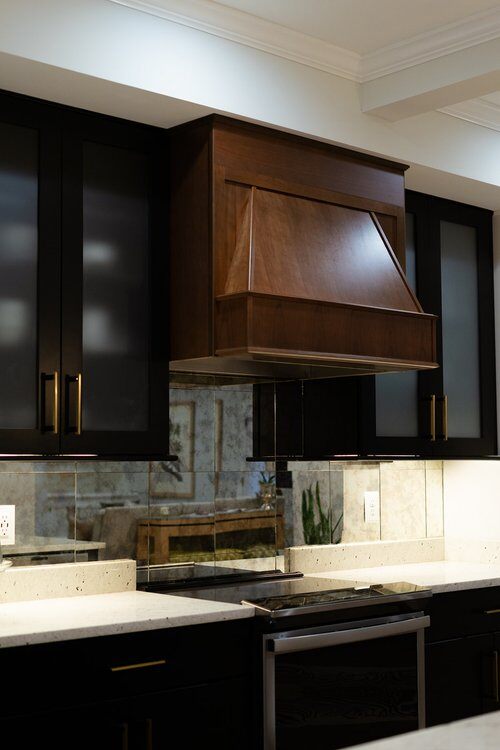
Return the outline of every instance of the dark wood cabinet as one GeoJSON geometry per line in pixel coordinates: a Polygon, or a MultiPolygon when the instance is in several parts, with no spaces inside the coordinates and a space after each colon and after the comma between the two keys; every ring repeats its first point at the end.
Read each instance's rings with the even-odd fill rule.
{"type": "Polygon", "coordinates": [[[252,725],[251,626],[250,621],[235,621],[62,643],[6,649],[0,653],[0,664],[5,684],[12,684],[21,673],[26,686],[23,698],[11,693],[0,709],[0,731],[15,739],[18,746],[62,750],[68,746],[80,748],[96,747],[108,750],[158,750],[172,746],[211,746],[231,750],[235,747],[250,750],[252,725]]]}
{"type": "Polygon", "coordinates": [[[0,454],[96,454],[102,456],[164,456],[168,454],[168,267],[166,233],[166,136],[164,131],[2,93],[0,127],[0,454]]]}
{"type": "Polygon", "coordinates": [[[497,448],[492,241],[492,216],[490,211],[408,191],[406,197],[407,218],[406,267],[407,280],[426,310],[438,316],[437,339],[438,369],[352,378],[332,378],[321,382],[298,381],[297,385],[277,383],[254,386],[255,411],[254,456],[323,459],[346,455],[373,456],[478,457],[496,454],[497,448]],[[293,409],[299,417],[292,422],[289,414],[293,409]]]}
{"type": "Polygon", "coordinates": [[[264,377],[297,373],[307,378],[334,374],[347,375],[435,367],[435,316],[425,313],[406,282],[398,259],[404,256],[404,165],[391,162],[216,115],[171,130],[170,173],[171,192],[170,223],[171,284],[171,368],[177,370],[240,374],[264,377]]]}

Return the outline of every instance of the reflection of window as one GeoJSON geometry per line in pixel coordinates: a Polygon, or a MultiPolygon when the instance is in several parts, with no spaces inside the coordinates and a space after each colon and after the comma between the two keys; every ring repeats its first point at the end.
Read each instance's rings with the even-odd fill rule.
{"type": "Polygon", "coordinates": [[[87,239],[84,243],[84,247],[83,251],[84,257],[84,263],[86,266],[91,265],[102,267],[104,266],[113,267],[115,264],[117,254],[115,248],[109,243],[96,240],[91,240],[87,239]]]}
{"type": "Polygon", "coordinates": [[[29,309],[27,304],[23,299],[8,298],[4,298],[0,300],[0,344],[5,345],[13,345],[23,341],[28,337],[29,321],[29,309]]]}
{"type": "Polygon", "coordinates": [[[123,353],[127,351],[127,346],[126,337],[119,331],[112,318],[112,314],[108,310],[98,307],[90,307],[88,306],[84,308],[83,315],[83,336],[84,348],[87,353],[95,353],[118,354],[123,353]]]}

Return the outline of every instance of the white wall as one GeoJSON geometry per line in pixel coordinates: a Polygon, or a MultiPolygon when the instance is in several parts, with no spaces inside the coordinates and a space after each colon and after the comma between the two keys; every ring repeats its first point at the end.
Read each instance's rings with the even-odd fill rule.
{"type": "Polygon", "coordinates": [[[358,85],[352,81],[138,11],[103,0],[0,0],[0,87],[18,91],[165,126],[211,111],[219,111],[419,165],[418,186],[409,181],[410,186],[432,191],[436,173],[453,175],[447,187],[445,178],[440,181],[439,193],[462,199],[460,178],[481,183],[481,204],[500,209],[500,139],[497,133],[435,111],[394,123],[361,112],[358,85]]]}
{"type": "Polygon", "coordinates": [[[444,509],[444,531],[446,539],[466,539],[470,541],[495,541],[500,543],[500,461],[445,461],[443,471],[444,509]]]}

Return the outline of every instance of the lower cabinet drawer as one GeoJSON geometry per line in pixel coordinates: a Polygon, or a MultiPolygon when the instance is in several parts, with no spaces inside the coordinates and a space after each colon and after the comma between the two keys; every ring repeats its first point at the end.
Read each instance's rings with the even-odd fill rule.
{"type": "Polygon", "coordinates": [[[95,638],[36,646],[0,650],[0,671],[4,690],[0,707],[0,716],[12,715],[28,708],[20,705],[19,695],[9,687],[20,682],[31,689],[22,697],[29,709],[37,711],[92,702],[96,700],[109,700],[155,693],[171,689],[224,680],[250,674],[251,632],[250,621],[246,620],[123,635],[95,638]]]}
{"type": "Polygon", "coordinates": [[[452,592],[434,595],[431,600],[428,610],[431,618],[431,626],[426,633],[426,641],[431,642],[440,641],[457,637],[485,633],[492,633],[500,631],[500,587],[491,587],[464,591],[452,592]]]}
{"type": "Polygon", "coordinates": [[[213,747],[219,750],[250,750],[252,725],[250,685],[243,677],[207,685],[200,685],[141,696],[131,699],[94,703],[66,710],[50,711],[0,720],[1,736],[15,739],[15,746],[22,749],[33,748],[40,750],[90,750],[162,750],[180,747],[184,748],[213,747]]]}

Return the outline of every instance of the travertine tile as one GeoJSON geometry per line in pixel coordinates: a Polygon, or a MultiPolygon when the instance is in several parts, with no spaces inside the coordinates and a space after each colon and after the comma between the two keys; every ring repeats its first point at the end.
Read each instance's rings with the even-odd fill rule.
{"type": "Polygon", "coordinates": [[[319,545],[295,547],[285,550],[285,569],[290,572],[299,570],[305,573],[312,573],[324,571],[339,571],[357,568],[366,568],[413,563],[441,561],[444,559],[444,538],[403,541],[383,541],[328,545],[319,545]]]}
{"type": "Polygon", "coordinates": [[[381,539],[386,540],[396,540],[419,539],[426,536],[426,507],[425,484],[425,469],[421,463],[418,469],[408,469],[400,468],[395,471],[382,465],[381,470],[381,539]]]}
{"type": "Polygon", "coordinates": [[[439,468],[426,468],[425,476],[426,478],[426,533],[428,537],[442,536],[444,532],[443,499],[443,481],[442,470],[439,468]]]}
{"type": "Polygon", "coordinates": [[[374,541],[380,539],[380,523],[366,523],[364,513],[364,492],[369,491],[380,491],[380,473],[378,464],[366,465],[359,470],[351,468],[344,473],[344,514],[342,540],[343,543],[351,542],[374,541]]]}

